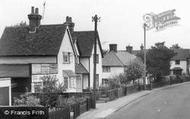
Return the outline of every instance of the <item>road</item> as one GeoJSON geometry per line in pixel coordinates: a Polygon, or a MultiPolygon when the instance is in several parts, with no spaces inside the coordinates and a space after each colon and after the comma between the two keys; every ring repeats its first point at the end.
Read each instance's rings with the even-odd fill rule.
{"type": "Polygon", "coordinates": [[[190,83],[186,83],[184,84],[170,87],[159,90],[153,91],[154,92],[136,101],[131,104],[126,106],[114,113],[110,115],[107,119],[190,119],[190,83]]]}

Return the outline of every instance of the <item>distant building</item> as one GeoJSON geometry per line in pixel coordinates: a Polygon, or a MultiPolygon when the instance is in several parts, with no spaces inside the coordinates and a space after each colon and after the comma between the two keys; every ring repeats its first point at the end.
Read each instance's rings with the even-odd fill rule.
{"type": "Polygon", "coordinates": [[[188,74],[189,76],[190,60],[190,49],[173,49],[176,54],[173,58],[171,58],[170,64],[170,68],[171,74],[175,75],[179,74],[177,75],[188,74]]]}
{"type": "MultiPolygon", "coordinates": [[[[71,17],[68,17],[65,23],[66,24],[68,25],[71,32],[71,34],[74,44],[76,44],[77,50],[78,48],[79,57],[79,61],[84,68],[85,68],[86,71],[87,72],[82,74],[82,88],[85,89],[89,88],[93,88],[93,83],[94,61],[94,47],[95,31],[74,31],[74,27],[75,25],[73,22],[71,17]]],[[[99,36],[98,32],[97,34],[97,47],[96,64],[96,79],[97,89],[102,83],[102,64],[103,52],[99,36]]]]}
{"type": "MultiPolygon", "coordinates": [[[[73,39],[77,40],[76,41],[77,46],[79,50],[79,54],[80,54],[79,59],[80,63],[85,67],[85,69],[89,72],[85,74],[84,73],[82,83],[83,89],[89,88],[93,88],[93,81],[94,63],[94,38],[95,32],[93,31],[75,31],[73,34],[73,39]]],[[[97,47],[96,64],[96,81],[97,89],[102,83],[102,63],[103,53],[101,43],[98,34],[97,43],[97,47]]]]}
{"type": "Polygon", "coordinates": [[[129,65],[134,62],[142,63],[141,59],[136,56],[130,53],[134,52],[132,51],[132,47],[127,45],[126,50],[117,50],[117,44],[110,44],[109,46],[110,48],[108,53],[104,56],[102,64],[103,71],[102,75],[102,79],[103,85],[107,85],[106,84],[110,77],[111,78],[122,73],[124,73],[124,72],[128,65],[129,65]]]}

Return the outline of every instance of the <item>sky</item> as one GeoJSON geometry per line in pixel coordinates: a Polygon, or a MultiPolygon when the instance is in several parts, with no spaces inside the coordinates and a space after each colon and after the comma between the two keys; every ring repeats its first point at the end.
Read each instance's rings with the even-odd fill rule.
{"type": "Polygon", "coordinates": [[[114,43],[118,44],[118,50],[124,50],[127,45],[133,46],[133,49],[140,50],[140,45],[144,42],[143,37],[143,16],[148,13],[152,12],[156,14],[169,10],[176,9],[175,15],[181,18],[177,26],[169,27],[161,31],[151,30],[147,32],[147,47],[149,48],[156,43],[165,41],[166,46],[171,47],[171,45],[178,43],[182,48],[190,48],[190,15],[188,12],[190,9],[188,0],[4,0],[0,0],[0,36],[1,36],[5,27],[17,24],[23,21],[29,22],[27,16],[31,11],[31,6],[38,7],[41,15],[43,12],[43,3],[46,1],[45,11],[44,14],[44,18],[41,22],[41,24],[61,24],[65,22],[66,16],[70,16],[75,24],[75,31],[81,31],[94,30],[94,23],[92,22],[92,18],[96,13],[100,18],[100,22],[98,22],[98,29],[101,42],[104,49],[108,49],[109,44],[114,43]]]}

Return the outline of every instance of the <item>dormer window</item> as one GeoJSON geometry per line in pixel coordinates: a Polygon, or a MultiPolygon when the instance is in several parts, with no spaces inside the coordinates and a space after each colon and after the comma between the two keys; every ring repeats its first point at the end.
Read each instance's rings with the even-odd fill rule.
{"type": "Polygon", "coordinates": [[[70,54],[72,53],[68,52],[63,52],[63,63],[65,64],[69,64],[70,62],[70,54]]]}
{"type": "Polygon", "coordinates": [[[178,65],[180,64],[180,60],[175,60],[175,64],[178,65]]]}

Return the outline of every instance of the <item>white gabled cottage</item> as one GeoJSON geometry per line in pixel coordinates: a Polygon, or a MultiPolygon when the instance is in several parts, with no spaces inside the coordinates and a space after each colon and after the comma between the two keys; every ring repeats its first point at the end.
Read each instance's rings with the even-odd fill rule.
{"type": "MultiPolygon", "coordinates": [[[[71,17],[68,17],[68,18],[65,23],[66,24],[68,25],[71,32],[71,34],[74,44],[77,48],[79,53],[79,61],[81,66],[83,66],[80,68],[83,68],[82,72],[79,73],[82,73],[82,89],[93,88],[93,81],[94,60],[94,45],[95,31],[74,31],[74,24],[71,17]]],[[[97,40],[97,52],[96,65],[97,69],[96,74],[96,80],[97,88],[102,85],[102,64],[103,52],[100,40],[98,33],[97,34],[98,36],[96,40],[97,40]]]]}
{"type": "MultiPolygon", "coordinates": [[[[83,74],[83,78],[82,83],[83,89],[92,88],[93,88],[93,83],[94,79],[93,75],[94,71],[94,38],[95,32],[93,31],[75,31],[72,36],[74,40],[75,38],[77,46],[79,50],[80,55],[79,57],[80,63],[84,66],[87,71],[87,73],[85,74],[83,74]]],[[[102,63],[103,53],[100,40],[98,35],[97,42],[97,48],[96,65],[96,83],[98,89],[102,84],[102,63]]]]}

